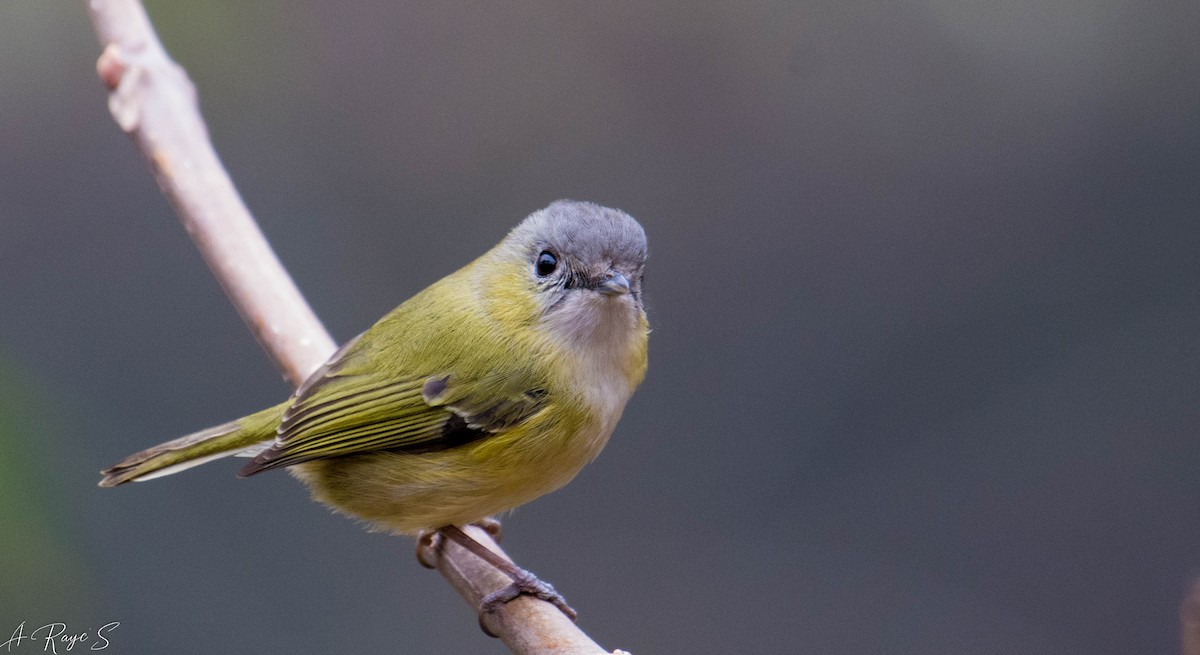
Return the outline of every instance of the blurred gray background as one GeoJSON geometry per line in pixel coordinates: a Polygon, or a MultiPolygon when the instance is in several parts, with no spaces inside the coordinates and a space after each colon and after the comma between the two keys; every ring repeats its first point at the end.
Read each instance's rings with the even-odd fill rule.
{"type": "MultiPolygon", "coordinates": [[[[651,370],[605,453],[571,485],[510,515],[505,544],[520,562],[556,584],[581,612],[580,626],[605,646],[641,653],[1177,653],[1177,604],[1200,567],[1200,257],[1200,3],[1188,2],[977,0],[629,3],[156,0],[148,6],[166,46],[195,79],[216,146],[274,247],[336,339],[348,339],[415,292],[484,251],[525,215],[560,197],[594,200],[637,215],[650,235],[651,370]]],[[[96,489],[97,471],[134,450],[277,403],[289,390],[219,290],[128,140],[110,120],[93,66],[99,51],[81,2],[0,3],[0,637],[57,620],[80,632],[117,620],[110,652],[504,653],[438,576],[416,565],[410,540],[374,535],[308,501],[300,484],[281,472],[237,481],[236,463],[218,462],[170,479],[112,490],[96,489]]]]}

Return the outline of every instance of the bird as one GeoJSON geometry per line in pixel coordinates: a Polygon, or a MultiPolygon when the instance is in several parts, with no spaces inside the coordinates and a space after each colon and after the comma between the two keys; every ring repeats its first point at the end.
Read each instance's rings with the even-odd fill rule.
{"type": "MultiPolygon", "coordinates": [[[[561,200],[529,215],[486,253],[413,296],[335,352],[286,401],[253,414],[143,450],[102,471],[101,488],[153,479],[232,455],[252,458],[240,471],[241,478],[284,467],[306,485],[314,499],[377,530],[409,535],[437,533],[473,542],[472,552],[486,558],[485,549],[456,527],[484,521],[564,486],[603,449],[647,369],[649,328],[642,291],[647,251],[646,231],[629,213],[588,202],[561,200]]],[[[551,586],[495,555],[488,560],[511,578],[513,583],[483,599],[481,616],[520,594],[532,594],[552,601],[574,619],[574,612],[551,586]]]]}

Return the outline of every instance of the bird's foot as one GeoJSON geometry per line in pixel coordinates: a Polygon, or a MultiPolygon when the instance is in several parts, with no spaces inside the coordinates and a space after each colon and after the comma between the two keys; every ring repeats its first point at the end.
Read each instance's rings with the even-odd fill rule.
{"type": "Polygon", "coordinates": [[[577,612],[568,605],[564,597],[554,589],[552,585],[540,579],[531,572],[514,566],[511,570],[502,571],[513,580],[510,584],[485,596],[481,603],[480,610],[481,614],[489,614],[495,612],[498,607],[522,595],[530,595],[553,604],[565,615],[573,621],[577,619],[577,612]]]}
{"type": "Polygon", "coordinates": [[[498,519],[488,516],[472,524],[483,530],[498,544],[502,541],[502,524],[498,519]]]}
{"type": "MultiPolygon", "coordinates": [[[[529,595],[551,603],[574,622],[578,614],[553,587],[530,572],[521,568],[479,543],[456,526],[448,525],[436,531],[421,534],[418,541],[418,558],[428,566],[430,562],[436,566],[437,560],[426,553],[440,553],[446,539],[453,541],[482,559],[508,577],[512,583],[484,596],[480,604],[478,618],[481,629],[490,636],[499,636],[490,627],[487,620],[503,605],[522,595],[529,595]]],[[[499,522],[489,518],[488,525],[479,526],[486,531],[498,530],[499,522]]]]}
{"type": "Polygon", "coordinates": [[[440,530],[426,530],[419,533],[416,540],[416,556],[419,563],[424,567],[430,569],[436,569],[440,560],[441,550],[444,537],[440,530]]]}

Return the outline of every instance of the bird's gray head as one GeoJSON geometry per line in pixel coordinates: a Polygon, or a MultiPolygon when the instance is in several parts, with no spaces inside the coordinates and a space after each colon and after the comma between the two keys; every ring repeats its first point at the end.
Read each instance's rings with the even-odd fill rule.
{"type": "Polygon", "coordinates": [[[540,297],[543,320],[576,331],[587,332],[613,319],[621,323],[635,321],[642,310],[642,281],[647,252],[646,233],[635,219],[621,211],[586,202],[562,200],[532,214],[513,230],[505,242],[522,257],[528,268],[528,279],[540,297]]]}

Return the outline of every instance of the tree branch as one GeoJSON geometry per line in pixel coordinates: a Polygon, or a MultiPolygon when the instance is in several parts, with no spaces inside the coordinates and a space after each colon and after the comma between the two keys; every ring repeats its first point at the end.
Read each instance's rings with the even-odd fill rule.
{"type": "MultiPolygon", "coordinates": [[[[103,51],[97,63],[97,72],[109,91],[109,109],[120,128],[129,133],[151,166],[154,176],[215,275],[257,339],[293,386],[299,385],[333,353],[336,346],[273,253],[212,148],[196,99],[195,89],[183,69],[168,57],[139,0],[88,0],[88,8],[103,51]]],[[[515,653],[593,654],[604,652],[553,605],[524,595],[499,609],[487,625],[515,653]]],[[[477,608],[485,595],[509,582],[502,574],[456,544],[445,543],[433,564],[472,608],[477,608]]],[[[482,530],[468,526],[469,533],[482,544],[503,555],[496,543],[482,530]]]]}

